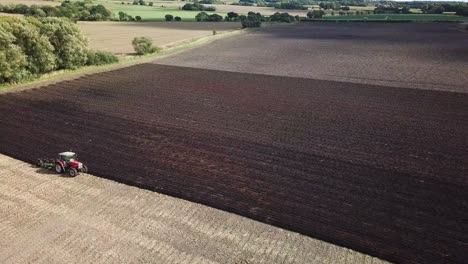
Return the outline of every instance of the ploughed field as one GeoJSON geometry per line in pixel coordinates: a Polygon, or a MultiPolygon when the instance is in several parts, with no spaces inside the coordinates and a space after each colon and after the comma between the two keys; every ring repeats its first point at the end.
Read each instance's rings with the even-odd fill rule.
{"type": "Polygon", "coordinates": [[[468,227],[468,177],[467,168],[468,94],[460,93],[388,87],[308,79],[228,72],[151,64],[142,64],[21,92],[0,95],[0,152],[29,162],[69,149],[77,152],[92,174],[197,202],[301,233],[392,261],[421,263],[436,262],[463,262],[467,259],[468,227]]]}
{"type": "Polygon", "coordinates": [[[209,48],[201,47],[175,57],[170,57],[157,61],[161,64],[241,72],[308,78],[400,87],[445,90],[449,91],[468,92],[468,35],[453,23],[304,23],[299,23],[293,26],[272,27],[257,31],[235,39],[223,39],[211,44],[209,48]]]}

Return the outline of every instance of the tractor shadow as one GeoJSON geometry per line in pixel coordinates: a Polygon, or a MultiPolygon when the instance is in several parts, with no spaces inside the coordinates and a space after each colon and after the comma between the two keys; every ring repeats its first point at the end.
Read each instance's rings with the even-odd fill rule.
{"type": "Polygon", "coordinates": [[[39,174],[47,175],[51,175],[64,178],[74,178],[65,173],[60,173],[60,174],[55,172],[54,169],[50,169],[38,167],[35,165],[30,165],[30,167],[36,169],[35,172],[39,174]]]}

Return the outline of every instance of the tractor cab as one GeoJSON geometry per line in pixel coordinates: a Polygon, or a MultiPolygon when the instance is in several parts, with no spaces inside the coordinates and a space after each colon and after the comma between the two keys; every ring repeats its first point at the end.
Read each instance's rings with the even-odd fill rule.
{"type": "Polygon", "coordinates": [[[67,164],[70,162],[76,161],[77,159],[77,154],[73,152],[68,152],[70,151],[66,152],[59,153],[59,160],[60,160],[67,164]]]}

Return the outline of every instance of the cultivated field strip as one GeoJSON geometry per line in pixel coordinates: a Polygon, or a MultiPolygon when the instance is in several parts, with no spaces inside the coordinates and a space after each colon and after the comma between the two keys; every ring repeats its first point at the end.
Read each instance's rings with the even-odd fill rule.
{"type": "Polygon", "coordinates": [[[466,142],[468,94],[395,88],[272,76],[234,73],[150,64],[146,64],[88,76],[38,89],[0,96],[0,152],[28,161],[70,148],[78,153],[96,175],[208,205],[345,246],[393,261],[421,263],[430,261],[445,262],[462,262],[467,256],[467,203],[468,199],[466,161],[468,157],[466,142]]]}
{"type": "Polygon", "coordinates": [[[84,174],[74,178],[61,177],[0,154],[0,262],[5,263],[186,263],[309,263],[362,263],[375,264],[383,261],[337,246],[204,206],[84,174]]]}
{"type": "Polygon", "coordinates": [[[468,34],[460,31],[455,23],[299,23],[293,26],[281,27],[274,27],[237,37],[220,40],[211,44],[210,48],[200,47],[189,52],[155,61],[155,63],[168,65],[261,74],[318,79],[388,86],[463,92],[468,93],[468,34]]]}

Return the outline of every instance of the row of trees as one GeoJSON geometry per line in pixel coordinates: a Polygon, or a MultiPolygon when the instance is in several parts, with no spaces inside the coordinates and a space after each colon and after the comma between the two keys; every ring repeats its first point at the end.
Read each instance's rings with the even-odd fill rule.
{"type": "Polygon", "coordinates": [[[182,10],[197,11],[216,11],[216,8],[214,7],[208,7],[198,3],[187,3],[181,8],[182,10]]]}
{"type": "Polygon", "coordinates": [[[195,20],[198,22],[219,22],[223,21],[223,17],[220,15],[216,14],[212,14],[210,15],[205,12],[200,12],[195,16],[195,20]]]}
{"type": "Polygon", "coordinates": [[[440,14],[444,12],[455,12],[456,15],[464,16],[468,16],[468,3],[434,3],[436,4],[422,5],[421,9],[423,13],[436,14],[440,14]]]}
{"type": "Polygon", "coordinates": [[[410,8],[405,6],[405,7],[384,6],[383,6],[377,6],[374,10],[373,14],[382,14],[386,13],[397,14],[411,14],[410,8]]]}
{"type": "MultiPolygon", "coordinates": [[[[262,22],[281,22],[290,23],[295,21],[299,21],[299,16],[294,17],[286,13],[280,13],[278,12],[270,16],[264,16],[259,13],[250,12],[246,15],[240,15],[234,12],[230,12],[224,17],[224,21],[233,22],[241,21],[243,28],[252,27],[260,27],[262,22]]],[[[223,21],[223,17],[217,14],[210,15],[205,12],[200,12],[195,17],[196,21],[203,22],[219,22],[223,21]]]]}
{"type": "Polygon", "coordinates": [[[165,20],[168,21],[175,21],[180,22],[182,20],[181,17],[177,16],[174,17],[174,16],[170,14],[166,14],[165,16],[165,20]]]}
{"type": "Polygon", "coordinates": [[[121,11],[119,11],[118,16],[119,16],[119,20],[122,21],[141,21],[142,19],[142,17],[141,16],[137,16],[133,17],[134,16],[129,15],[125,12],[121,11]]]}
{"type": "Polygon", "coordinates": [[[326,9],[337,10],[341,9],[341,6],[367,6],[367,2],[363,0],[352,0],[330,1],[304,0],[279,0],[281,1],[273,0],[242,0],[237,3],[233,3],[234,5],[251,6],[255,5],[261,7],[274,7],[280,9],[289,9],[306,10],[308,5],[320,5],[322,9],[326,9]]]}
{"type": "Polygon", "coordinates": [[[0,17],[0,83],[7,83],[24,81],[48,72],[63,69],[75,69],[85,65],[98,65],[117,61],[117,58],[111,53],[95,51],[90,51],[87,46],[87,42],[76,24],[65,18],[47,18],[21,17],[5,17],[0,17]]]}
{"type": "Polygon", "coordinates": [[[21,14],[29,16],[42,17],[66,17],[75,21],[103,21],[110,20],[112,16],[112,12],[102,5],[94,5],[91,0],[71,2],[67,0],[57,7],[45,5],[37,5],[27,6],[23,4],[9,5],[0,5],[0,12],[8,13],[21,14]]]}

